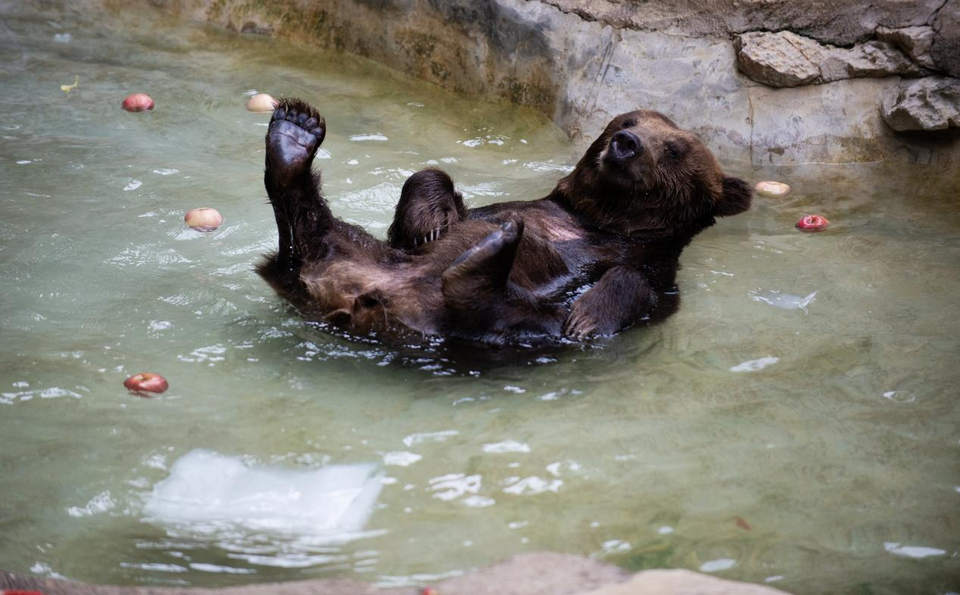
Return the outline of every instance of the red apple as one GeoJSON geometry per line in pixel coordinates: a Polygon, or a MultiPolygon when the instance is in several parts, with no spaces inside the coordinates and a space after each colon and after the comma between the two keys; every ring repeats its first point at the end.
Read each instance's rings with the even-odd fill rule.
{"type": "Polygon", "coordinates": [[[769,198],[777,198],[785,196],[791,191],[791,187],[785,183],[773,181],[761,181],[756,184],[754,190],[758,195],[769,198]]]}
{"type": "Polygon", "coordinates": [[[122,104],[122,108],[127,111],[134,112],[139,112],[153,109],[154,105],[154,101],[147,94],[137,93],[126,96],[122,104]]]}
{"type": "Polygon", "coordinates": [[[806,215],[796,224],[796,228],[801,231],[808,232],[818,232],[826,229],[829,225],[829,221],[821,215],[806,215]]]}
{"type": "Polygon", "coordinates": [[[185,223],[192,228],[199,231],[212,231],[217,229],[223,222],[223,218],[217,210],[207,207],[201,207],[187,212],[184,218],[185,223]]]}
{"type": "Polygon", "coordinates": [[[253,112],[259,112],[263,113],[272,112],[276,109],[277,101],[271,96],[264,93],[253,95],[246,104],[246,109],[253,112]]]}
{"type": "Polygon", "coordinates": [[[134,375],[128,378],[124,381],[124,385],[128,390],[138,393],[144,392],[161,393],[165,392],[169,386],[167,380],[159,374],[145,372],[134,375]]]}

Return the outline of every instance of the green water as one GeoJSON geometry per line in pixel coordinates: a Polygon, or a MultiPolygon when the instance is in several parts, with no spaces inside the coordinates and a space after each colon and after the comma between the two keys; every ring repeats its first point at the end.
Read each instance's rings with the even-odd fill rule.
{"type": "Polygon", "coordinates": [[[598,346],[495,368],[348,342],[306,325],[251,270],[259,255],[275,244],[275,229],[261,181],[266,117],[243,110],[250,90],[305,98],[318,104],[330,127],[319,161],[334,212],[383,236],[405,176],[436,163],[452,174],[470,205],[543,195],[576,159],[578,149],[537,114],[451,95],[362,61],[172,22],[136,10],[109,16],[7,2],[0,13],[0,551],[0,569],[102,583],[206,586],[338,576],[392,585],[422,584],[524,551],[553,550],[590,555],[632,569],[677,566],[776,586],[797,593],[942,593],[960,588],[960,348],[960,185],[955,172],[932,166],[837,166],[758,171],[727,163],[729,170],[750,179],[785,179],[796,188],[786,200],[757,199],[754,208],[701,234],[683,255],[681,311],[659,327],[631,331],[598,346]],[[384,485],[362,534],[330,542],[282,531],[252,531],[231,523],[213,530],[158,522],[143,511],[155,485],[169,476],[174,463],[199,448],[286,470],[314,470],[329,464],[375,463],[384,485]],[[164,373],[172,387],[161,398],[139,399],[121,387],[127,375],[146,370],[164,373]],[[200,205],[220,209],[226,223],[210,235],[184,228],[183,213],[200,205]],[[128,114],[118,106],[129,92],[148,92],[157,102],[151,113],[128,114]],[[792,224],[811,211],[834,221],[827,234],[800,234],[792,224]],[[77,75],[81,86],[68,96],[59,89],[77,75]]]}

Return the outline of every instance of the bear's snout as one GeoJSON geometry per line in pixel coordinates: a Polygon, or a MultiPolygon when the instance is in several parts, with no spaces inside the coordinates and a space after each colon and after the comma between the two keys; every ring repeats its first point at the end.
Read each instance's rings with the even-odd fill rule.
{"type": "Polygon", "coordinates": [[[621,130],[615,133],[610,143],[610,148],[609,155],[614,161],[622,163],[642,153],[643,151],[643,146],[639,137],[627,130],[621,130]]]}

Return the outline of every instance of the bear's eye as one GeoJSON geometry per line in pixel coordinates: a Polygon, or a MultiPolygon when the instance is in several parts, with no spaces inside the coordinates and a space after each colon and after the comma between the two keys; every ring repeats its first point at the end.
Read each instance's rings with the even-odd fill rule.
{"type": "Polygon", "coordinates": [[[666,143],[666,151],[669,156],[674,159],[680,157],[682,152],[680,148],[676,145],[671,143],[666,143]]]}
{"type": "Polygon", "coordinates": [[[627,119],[622,123],[621,128],[622,129],[630,128],[634,126],[636,122],[632,119],[627,119]]]}

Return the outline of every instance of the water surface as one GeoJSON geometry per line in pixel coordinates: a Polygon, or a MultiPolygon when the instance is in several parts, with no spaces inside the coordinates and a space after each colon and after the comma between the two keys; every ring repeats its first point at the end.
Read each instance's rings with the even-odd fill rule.
{"type": "Polygon", "coordinates": [[[770,177],[790,181],[796,191],[785,199],[758,199],[749,213],[726,220],[698,237],[683,256],[681,311],[661,326],[631,331],[598,345],[491,367],[334,338],[306,324],[251,271],[259,255],[274,245],[276,231],[261,182],[266,117],[242,109],[254,89],[318,103],[330,128],[319,160],[333,211],[383,237],[404,179],[419,168],[439,164],[451,174],[471,206],[542,196],[576,160],[578,149],[539,115],[496,103],[459,98],[365,62],[171,21],[140,10],[105,16],[8,2],[0,20],[0,476],[0,568],[102,583],[207,586],[338,576],[390,585],[427,583],[519,552],[548,549],[589,555],[631,568],[683,567],[776,586],[798,593],[942,593],[960,587],[960,434],[958,337],[960,325],[960,214],[956,173],[929,166],[821,166],[763,171],[732,163],[728,169],[753,181],[770,177]],[[172,387],[160,398],[137,399],[120,384],[129,375],[146,369],[163,373],[172,387]],[[206,235],[184,228],[183,213],[198,206],[215,206],[225,217],[224,227],[206,235]],[[127,114],[118,105],[129,92],[148,92],[158,105],[151,113],[127,114]],[[811,211],[834,221],[826,234],[801,234],[792,224],[811,211]],[[364,495],[356,509],[331,504],[345,493],[364,495]],[[239,483],[217,501],[219,473],[239,483]],[[276,504],[293,494],[308,494],[295,507],[276,504]],[[79,75],[79,90],[61,92],[79,75]]]}

